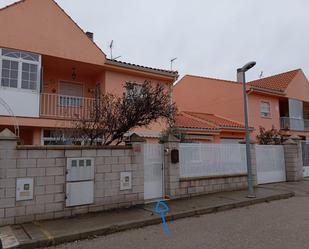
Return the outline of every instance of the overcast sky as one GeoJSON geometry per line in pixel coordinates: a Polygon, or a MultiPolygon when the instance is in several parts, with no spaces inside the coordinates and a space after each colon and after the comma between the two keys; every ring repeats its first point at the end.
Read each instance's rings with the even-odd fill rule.
{"type": "MultiPolygon", "coordinates": [[[[176,57],[173,69],[177,69],[182,77],[185,73],[231,80],[236,80],[236,68],[251,60],[255,60],[257,64],[248,74],[248,79],[258,78],[261,71],[265,77],[273,74],[298,68],[302,68],[305,73],[309,78],[309,0],[303,0],[146,0],[56,0],[61,7],[86,31],[88,30],[94,33],[96,42],[109,57],[109,42],[114,39],[114,56],[121,56],[120,60],[148,66],[170,69],[170,59],[176,57]]],[[[0,8],[15,1],[13,0],[0,0],[0,8]]]]}

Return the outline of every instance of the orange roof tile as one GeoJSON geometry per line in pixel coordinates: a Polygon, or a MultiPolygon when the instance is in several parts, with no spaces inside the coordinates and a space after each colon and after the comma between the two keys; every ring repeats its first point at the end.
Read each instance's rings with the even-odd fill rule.
{"type": "Polygon", "coordinates": [[[176,127],[181,128],[185,128],[202,129],[217,129],[215,125],[200,121],[193,118],[187,117],[180,113],[176,117],[176,127]]]}
{"type": "Polygon", "coordinates": [[[244,125],[235,121],[224,118],[217,115],[204,113],[190,112],[185,111],[184,113],[185,113],[191,116],[207,122],[209,122],[220,128],[244,128],[244,125]]]}
{"type": "Polygon", "coordinates": [[[253,87],[277,91],[282,92],[284,92],[290,83],[297,74],[301,69],[298,69],[294,70],[275,75],[268,77],[252,81],[248,83],[249,85],[253,87]]]}
{"type": "Polygon", "coordinates": [[[186,128],[207,129],[220,129],[229,128],[233,129],[238,128],[243,129],[244,127],[245,126],[235,121],[230,120],[213,114],[202,113],[190,112],[184,111],[177,115],[176,120],[176,126],[180,128],[186,128]]]}

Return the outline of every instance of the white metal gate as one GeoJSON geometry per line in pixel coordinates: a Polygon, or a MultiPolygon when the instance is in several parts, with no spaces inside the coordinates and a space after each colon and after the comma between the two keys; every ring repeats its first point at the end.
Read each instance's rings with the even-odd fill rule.
{"type": "Polygon", "coordinates": [[[277,182],[286,181],[284,154],[283,145],[256,145],[256,152],[257,174],[257,180],[258,184],[277,182]]]}
{"type": "Polygon", "coordinates": [[[305,177],[309,177],[309,143],[307,142],[302,142],[302,151],[303,167],[303,176],[305,177]]]}
{"type": "Polygon", "coordinates": [[[163,146],[160,144],[143,144],[144,158],[144,199],[147,200],[159,198],[163,197],[163,146]]]}

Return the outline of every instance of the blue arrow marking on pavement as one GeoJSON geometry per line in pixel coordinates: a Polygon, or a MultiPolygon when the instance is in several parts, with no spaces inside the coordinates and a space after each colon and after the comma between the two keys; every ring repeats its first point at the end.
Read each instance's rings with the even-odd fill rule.
{"type": "Polygon", "coordinates": [[[158,201],[155,207],[155,212],[159,214],[161,214],[162,222],[163,220],[163,226],[168,236],[170,236],[170,232],[167,225],[165,217],[165,213],[167,213],[169,209],[166,203],[162,200],[161,200],[159,201],[158,201]]]}

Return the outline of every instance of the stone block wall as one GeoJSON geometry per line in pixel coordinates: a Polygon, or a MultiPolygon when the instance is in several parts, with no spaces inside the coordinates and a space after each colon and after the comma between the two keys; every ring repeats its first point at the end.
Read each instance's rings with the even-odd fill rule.
{"type": "Polygon", "coordinates": [[[102,147],[95,148],[83,147],[48,147],[16,146],[16,140],[0,140],[0,225],[13,224],[27,222],[36,220],[51,219],[72,216],[78,214],[93,212],[122,207],[127,207],[138,204],[143,203],[144,199],[144,180],[143,165],[141,162],[139,153],[134,153],[131,146],[121,146],[104,148],[102,147]],[[72,207],[66,207],[65,203],[66,193],[66,159],[75,157],[86,157],[94,158],[95,177],[94,182],[94,204],[72,207]],[[22,201],[16,201],[16,178],[32,178],[34,181],[34,195],[32,200],[22,201]],[[128,190],[120,190],[120,172],[132,172],[132,188],[128,190]]]}
{"type": "Polygon", "coordinates": [[[248,184],[247,183],[247,175],[243,174],[237,175],[230,175],[211,177],[200,177],[180,178],[180,183],[179,187],[176,191],[176,196],[181,198],[186,197],[196,196],[198,195],[218,192],[229,191],[239,190],[247,188],[248,184]]]}
{"type": "MultiPolygon", "coordinates": [[[[40,220],[74,216],[80,214],[130,206],[144,203],[144,160],[143,141],[136,138],[134,142],[127,146],[90,147],[80,146],[16,146],[16,138],[8,136],[3,137],[1,131],[0,136],[0,225],[13,224],[40,220]],[[66,170],[68,158],[94,158],[94,202],[91,204],[72,207],[66,207],[66,170]],[[32,178],[34,183],[33,199],[25,201],[16,201],[16,183],[18,178],[32,178]],[[120,172],[132,172],[132,188],[128,190],[120,190],[120,172]]],[[[187,197],[216,192],[238,190],[247,188],[247,175],[245,174],[199,177],[180,178],[180,162],[171,163],[171,151],[179,148],[179,140],[170,135],[164,142],[164,197],[172,199],[187,197]]],[[[302,179],[302,159],[300,143],[289,141],[284,146],[287,181],[297,181],[302,179]]],[[[255,146],[251,145],[253,180],[256,186],[256,159],[255,146]]]]}
{"type": "MultiPolygon", "coordinates": [[[[248,185],[247,174],[228,175],[220,176],[194,177],[190,177],[182,178],[180,175],[180,163],[172,163],[171,160],[171,153],[170,153],[172,149],[179,149],[179,140],[172,136],[170,136],[165,138],[164,142],[165,156],[164,160],[165,164],[165,170],[164,174],[165,180],[165,193],[166,197],[172,199],[188,197],[217,192],[239,190],[247,188],[248,185]]],[[[251,146],[251,152],[252,158],[251,158],[253,181],[254,185],[257,184],[256,161],[255,145],[253,143],[251,146]]]]}

